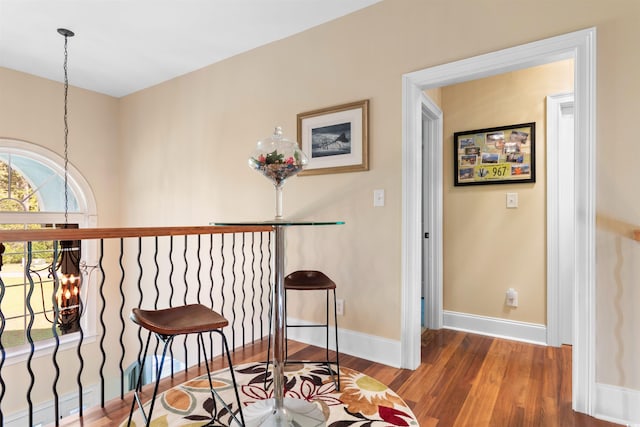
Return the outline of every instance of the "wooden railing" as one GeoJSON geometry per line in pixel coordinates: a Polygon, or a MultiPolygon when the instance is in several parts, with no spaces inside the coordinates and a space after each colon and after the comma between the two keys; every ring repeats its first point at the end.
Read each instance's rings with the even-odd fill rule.
{"type": "MultiPolygon", "coordinates": [[[[134,378],[139,367],[143,341],[140,329],[127,318],[132,307],[161,308],[191,303],[202,303],[221,313],[231,323],[224,333],[231,346],[237,348],[260,339],[268,333],[268,312],[271,293],[272,257],[272,226],[236,227],[195,227],[58,229],[22,231],[0,231],[0,242],[24,242],[25,251],[20,270],[24,281],[10,284],[5,272],[0,272],[0,426],[24,425],[57,424],[60,418],[75,412],[81,417],[85,409],[125,395],[132,388],[130,378],[134,378]],[[60,320],[66,311],[60,294],[61,278],[57,272],[37,275],[33,273],[35,242],[52,242],[52,258],[57,260],[64,242],[81,241],[82,259],[79,265],[82,277],[78,303],[72,306],[81,316],[75,328],[61,328],[60,320]],[[24,334],[24,344],[11,343],[9,338],[24,334]],[[55,321],[46,328],[37,328],[47,316],[55,321]],[[17,305],[22,305],[23,316],[13,316],[17,305]],[[22,290],[23,298],[16,299],[17,290],[22,290]],[[17,328],[20,319],[23,327],[17,328]]],[[[169,355],[176,363],[168,363],[171,373],[201,363],[197,340],[187,337],[174,343],[169,355]]],[[[221,343],[210,337],[211,354],[220,354],[221,343]]]]}

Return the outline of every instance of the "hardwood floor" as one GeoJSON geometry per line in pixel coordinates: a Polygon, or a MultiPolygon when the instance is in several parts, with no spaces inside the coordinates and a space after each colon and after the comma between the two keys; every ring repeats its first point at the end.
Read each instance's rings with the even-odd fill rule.
{"type": "MultiPolygon", "coordinates": [[[[341,355],[341,365],[363,372],[390,386],[410,405],[422,427],[482,427],[486,426],[497,427],[539,426],[546,427],[607,427],[616,425],[573,412],[571,408],[571,347],[554,348],[534,345],[448,330],[427,331],[422,335],[422,365],[414,371],[393,368],[347,355],[341,355]]],[[[87,411],[81,421],[76,416],[63,419],[61,426],[114,426],[127,416],[131,399],[109,401],[105,407],[87,411]]],[[[235,351],[234,364],[264,360],[266,353],[266,340],[235,351]]],[[[295,342],[289,342],[289,353],[296,358],[307,359],[323,357],[323,350],[295,342]]],[[[187,374],[178,375],[172,381],[166,380],[160,385],[165,389],[202,373],[193,367],[187,374]]],[[[218,358],[213,364],[215,369],[222,367],[218,358]]]]}

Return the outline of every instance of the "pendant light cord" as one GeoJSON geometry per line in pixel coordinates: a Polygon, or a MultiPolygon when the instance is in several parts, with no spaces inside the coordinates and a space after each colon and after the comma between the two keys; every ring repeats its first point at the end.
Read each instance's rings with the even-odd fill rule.
{"type": "Polygon", "coordinates": [[[67,119],[68,113],[67,105],[68,101],[68,70],[67,66],[68,54],[67,47],[68,37],[65,35],[64,52],[64,127],[64,185],[65,207],[65,225],[68,224],[68,123],[67,119]]]}
{"type": "Polygon", "coordinates": [[[67,46],[69,37],[75,36],[73,32],[63,28],[57,30],[59,34],[63,35],[65,39],[64,44],[64,61],[63,65],[64,75],[64,209],[65,225],[68,225],[68,135],[69,131],[68,124],[68,69],[67,65],[68,61],[68,51],[67,46]]]}

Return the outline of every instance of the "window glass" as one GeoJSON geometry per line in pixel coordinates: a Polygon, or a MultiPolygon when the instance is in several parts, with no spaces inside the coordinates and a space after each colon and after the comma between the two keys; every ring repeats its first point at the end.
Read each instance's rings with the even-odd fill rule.
{"type": "MultiPolygon", "coordinates": [[[[66,287],[67,292],[65,297],[61,280],[56,298],[60,308],[66,303],[72,308],[58,313],[58,320],[55,319],[53,294],[55,283],[52,265],[59,266],[63,259],[73,252],[76,267],[80,258],[80,242],[63,242],[54,249],[54,243],[49,241],[31,243],[31,258],[26,242],[5,242],[0,275],[3,284],[0,310],[6,321],[2,335],[2,345],[7,349],[16,348],[27,345],[29,337],[35,342],[52,338],[54,333],[54,323],[58,335],[74,332],[79,329],[79,318],[70,301],[80,301],[73,293],[74,286],[66,287]],[[64,315],[66,324],[59,321],[64,315]],[[54,253],[59,257],[54,264],[54,253]],[[64,243],[73,244],[63,248],[64,243]]],[[[78,201],[85,199],[77,197],[68,175],[66,187],[63,166],[42,155],[13,147],[1,147],[3,141],[0,139],[0,229],[14,230],[62,227],[77,227],[79,224],[67,224],[66,213],[82,214],[78,201]]]]}
{"type": "MultiPolygon", "coordinates": [[[[17,211],[17,203],[21,203],[23,211],[53,212],[65,212],[65,188],[64,171],[56,171],[50,166],[36,159],[22,155],[12,153],[6,150],[0,150],[0,197],[3,201],[9,201],[7,205],[0,206],[0,211],[17,211]]],[[[77,198],[72,188],[68,184],[67,199],[67,212],[78,212],[79,208],[77,198]]]]}

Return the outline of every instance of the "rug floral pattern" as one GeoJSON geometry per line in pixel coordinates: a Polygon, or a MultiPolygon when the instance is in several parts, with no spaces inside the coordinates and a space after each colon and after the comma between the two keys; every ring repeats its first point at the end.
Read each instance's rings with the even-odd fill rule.
{"type": "MultiPolygon", "coordinates": [[[[285,396],[315,402],[320,405],[330,427],[419,426],[413,412],[399,396],[384,384],[360,372],[343,367],[340,372],[341,392],[336,391],[333,379],[327,368],[323,364],[305,363],[303,364],[286,364],[285,369],[285,396]]],[[[212,373],[214,388],[229,405],[228,409],[219,404],[214,405],[206,375],[194,379],[168,390],[157,398],[154,410],[151,426],[157,427],[172,426],[195,426],[230,424],[232,417],[230,411],[237,414],[238,410],[228,369],[212,373]],[[214,418],[220,421],[211,422],[214,418]]],[[[262,363],[251,363],[234,367],[239,389],[240,398],[244,407],[259,400],[273,398],[273,388],[264,389],[265,378],[270,384],[272,371],[265,371],[266,365],[262,363]]],[[[144,425],[141,416],[137,410],[130,426],[134,427],[144,425]]],[[[126,427],[127,419],[121,424],[126,427]]]]}

